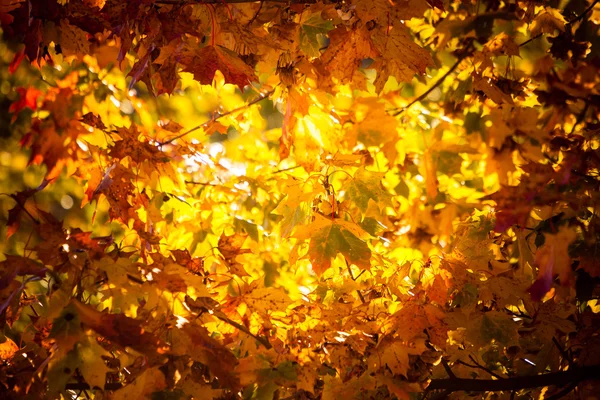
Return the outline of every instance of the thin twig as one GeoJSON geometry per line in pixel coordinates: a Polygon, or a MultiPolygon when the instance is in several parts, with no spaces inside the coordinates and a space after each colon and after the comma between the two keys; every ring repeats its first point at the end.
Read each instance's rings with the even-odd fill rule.
{"type": "Polygon", "coordinates": [[[459,65],[466,57],[468,53],[466,51],[464,55],[458,58],[454,65],[438,80],[425,92],[418,97],[406,106],[392,114],[392,116],[397,116],[401,114],[412,106],[416,103],[421,101],[425,99],[431,92],[441,84],[442,84],[447,77],[454,72],[459,65]]]}
{"type": "Polygon", "coordinates": [[[564,348],[563,348],[555,337],[554,338],[553,336],[552,341],[559,351],[564,359],[568,362],[569,366],[573,366],[573,361],[569,355],[564,348]]]}
{"type": "MultiPolygon", "coordinates": [[[[357,278],[354,277],[352,272],[351,267],[348,261],[348,260],[345,259],[346,265],[350,276],[353,281],[356,281],[357,278]]],[[[362,303],[365,304],[365,300],[360,290],[357,289],[356,291],[362,303]]]]}
{"type": "Polygon", "coordinates": [[[545,399],[546,400],[556,400],[560,399],[565,396],[577,387],[578,382],[572,382],[566,386],[558,392],[555,394],[545,399]]]}
{"type": "Polygon", "coordinates": [[[241,106],[226,112],[222,113],[217,113],[208,121],[195,127],[164,142],[157,143],[160,147],[171,143],[189,134],[207,126],[215,122],[221,118],[243,110],[263,100],[269,96],[274,93],[274,89],[273,89],[265,93],[262,93],[253,100],[241,106]]]}
{"type": "Polygon", "coordinates": [[[485,367],[480,364],[476,361],[474,360],[472,356],[469,356],[471,360],[475,364],[470,364],[461,360],[457,360],[457,363],[464,365],[468,367],[476,369],[480,369],[497,378],[498,379],[504,379],[504,378],[485,367]]]}
{"type": "Polygon", "coordinates": [[[254,15],[251,19],[246,25],[246,27],[250,27],[255,20],[256,20],[260,13],[262,9],[264,2],[260,2],[260,4],[257,10],[254,15]]]}
{"type": "Polygon", "coordinates": [[[271,349],[272,345],[270,343],[267,338],[256,335],[252,333],[244,326],[228,318],[224,313],[215,311],[213,315],[222,321],[225,322],[252,337],[265,347],[267,349],[271,349]]]}
{"type": "Polygon", "coordinates": [[[42,223],[32,215],[25,207],[25,205],[20,202],[16,195],[14,195],[10,194],[9,197],[11,197],[17,204],[31,219],[36,225],[40,225],[42,223]]]}
{"type": "Polygon", "coordinates": [[[303,167],[301,165],[297,165],[295,166],[286,168],[277,170],[273,172],[272,171],[272,175],[280,173],[285,172],[299,168],[303,167]]]}

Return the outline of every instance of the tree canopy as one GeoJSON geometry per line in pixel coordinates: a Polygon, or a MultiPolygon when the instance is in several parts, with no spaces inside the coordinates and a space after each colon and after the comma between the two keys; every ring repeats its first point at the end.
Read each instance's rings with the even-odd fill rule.
{"type": "Polygon", "coordinates": [[[600,6],[598,0],[131,0],[0,0],[0,329],[0,396],[4,399],[420,399],[588,399],[600,393],[600,139],[600,6]]]}

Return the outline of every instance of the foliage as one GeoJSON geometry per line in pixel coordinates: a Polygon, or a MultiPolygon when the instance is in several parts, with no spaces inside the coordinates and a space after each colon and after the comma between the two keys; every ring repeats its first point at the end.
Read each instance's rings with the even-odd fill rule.
{"type": "Polygon", "coordinates": [[[3,398],[210,399],[469,398],[588,398],[597,392],[600,368],[598,235],[599,230],[599,1],[397,0],[296,1],[184,0],[0,0],[3,39],[0,43],[1,211],[4,261],[0,262],[0,392],[3,398]]]}

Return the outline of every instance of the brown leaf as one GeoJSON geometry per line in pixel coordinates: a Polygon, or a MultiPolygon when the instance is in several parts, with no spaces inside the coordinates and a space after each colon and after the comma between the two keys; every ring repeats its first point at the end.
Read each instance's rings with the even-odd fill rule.
{"type": "Polygon", "coordinates": [[[100,335],[109,340],[124,347],[130,347],[145,354],[163,354],[169,347],[159,338],[150,332],[145,331],[140,321],[128,317],[122,314],[110,314],[105,312],[101,312],[90,306],[82,303],[76,300],[72,300],[71,304],[77,312],[82,323],[100,335]]]}
{"type": "Polygon", "coordinates": [[[343,84],[351,81],[356,70],[360,65],[363,59],[374,56],[376,54],[373,49],[369,37],[369,33],[365,27],[350,29],[343,27],[339,27],[329,32],[330,43],[327,49],[320,59],[329,73],[343,84]]]}
{"type": "Polygon", "coordinates": [[[218,249],[224,257],[226,263],[231,270],[232,268],[234,273],[241,274],[240,276],[248,276],[247,272],[243,269],[242,265],[235,260],[238,255],[244,254],[253,252],[249,249],[241,249],[248,235],[246,234],[238,233],[228,236],[223,233],[220,237],[218,243],[218,249]]]}

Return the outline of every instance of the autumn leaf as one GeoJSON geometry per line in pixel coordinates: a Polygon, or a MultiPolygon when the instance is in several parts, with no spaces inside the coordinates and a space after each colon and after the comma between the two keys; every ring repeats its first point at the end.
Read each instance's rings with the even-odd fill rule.
{"type": "Polygon", "coordinates": [[[293,237],[303,240],[310,239],[308,254],[313,269],[319,276],[331,267],[332,260],[340,253],[345,256],[347,261],[364,269],[370,269],[371,250],[364,239],[369,236],[360,227],[352,223],[339,219],[331,220],[315,213],[315,220],[309,225],[296,230],[293,237]]]}
{"type": "Polygon", "coordinates": [[[5,341],[2,343],[0,343],[0,357],[4,360],[11,360],[19,349],[19,348],[13,340],[9,338],[5,338],[5,341]]]}
{"type": "Polygon", "coordinates": [[[252,252],[252,249],[241,249],[248,236],[247,234],[238,233],[228,236],[223,233],[219,238],[218,247],[219,250],[223,256],[228,267],[233,269],[236,274],[241,274],[240,276],[248,275],[242,265],[236,261],[237,256],[252,252]]]}
{"type": "Polygon", "coordinates": [[[137,399],[150,399],[153,393],[161,391],[167,387],[167,382],[165,376],[158,367],[153,367],[147,369],[138,376],[135,379],[132,383],[116,391],[109,395],[110,400],[124,400],[136,398],[137,399]]]}
{"type": "Polygon", "coordinates": [[[414,42],[405,26],[399,23],[395,23],[386,33],[378,29],[372,36],[372,41],[374,48],[378,51],[380,56],[376,60],[374,66],[378,71],[377,77],[374,83],[378,92],[382,90],[389,77],[393,76],[400,82],[410,82],[415,74],[424,74],[427,67],[433,65],[433,60],[429,52],[418,45],[414,42]]]}
{"type": "Polygon", "coordinates": [[[528,290],[531,294],[533,300],[540,301],[550,289],[555,275],[558,275],[562,285],[568,285],[572,276],[571,260],[568,249],[570,244],[576,239],[577,234],[574,228],[562,225],[556,233],[544,233],[545,242],[536,252],[535,257],[535,265],[538,269],[538,274],[536,280],[528,290]]]}
{"type": "Polygon", "coordinates": [[[262,313],[266,313],[274,311],[284,311],[291,302],[291,300],[287,294],[281,289],[270,287],[268,288],[257,288],[248,293],[243,295],[243,300],[248,306],[252,310],[262,313]]]}
{"type": "Polygon", "coordinates": [[[186,72],[191,72],[196,80],[204,84],[211,84],[213,80],[215,73],[218,69],[223,75],[226,82],[234,84],[241,88],[241,89],[255,80],[255,75],[253,69],[245,63],[233,52],[220,46],[206,46],[197,50],[191,54],[191,60],[187,66],[183,69],[186,72]]]}
{"type": "MultiPolygon", "coordinates": [[[[19,100],[10,104],[9,111],[13,113],[18,113],[22,110],[27,107],[34,111],[37,109],[37,100],[42,94],[42,92],[32,87],[25,88],[21,87],[15,89],[19,95],[19,100]]],[[[13,120],[16,120],[16,116],[17,115],[13,116],[13,120]]]]}
{"type": "Polygon", "coordinates": [[[333,27],[332,21],[324,20],[319,13],[314,13],[303,19],[300,25],[299,34],[299,48],[309,57],[319,57],[321,54],[321,50],[324,46],[325,40],[325,36],[333,27]]]}
{"type": "Polygon", "coordinates": [[[249,1],[41,1],[0,0],[3,58],[0,91],[2,148],[0,152],[0,217],[7,239],[0,242],[0,392],[7,398],[83,396],[107,399],[245,398],[400,399],[422,398],[426,390],[457,397],[493,398],[511,392],[525,399],[560,396],[566,387],[586,399],[599,392],[596,332],[600,268],[597,261],[599,148],[597,1],[559,2],[481,2],[455,0],[249,1]]]}
{"type": "Polygon", "coordinates": [[[323,55],[320,58],[329,74],[335,78],[341,83],[351,82],[356,71],[363,59],[374,56],[376,54],[369,39],[369,32],[363,27],[348,30],[346,27],[339,27],[329,32],[330,43],[323,55]]]}
{"type": "Polygon", "coordinates": [[[364,214],[368,208],[369,200],[373,200],[380,208],[383,207],[391,201],[391,196],[385,189],[382,184],[383,174],[367,171],[363,166],[362,168],[358,169],[346,190],[348,197],[353,200],[364,214]]]}
{"type": "Polygon", "coordinates": [[[64,321],[69,322],[69,315],[73,315],[72,319],[76,319],[85,326],[91,329],[108,340],[112,341],[122,346],[133,348],[141,352],[145,352],[149,354],[158,353],[164,353],[168,347],[163,341],[144,329],[139,321],[128,317],[122,314],[110,314],[98,311],[92,307],[82,303],[76,300],[72,300],[70,304],[72,308],[71,314],[65,314],[64,321]]]}

